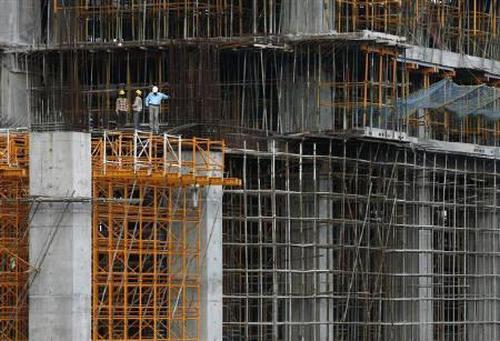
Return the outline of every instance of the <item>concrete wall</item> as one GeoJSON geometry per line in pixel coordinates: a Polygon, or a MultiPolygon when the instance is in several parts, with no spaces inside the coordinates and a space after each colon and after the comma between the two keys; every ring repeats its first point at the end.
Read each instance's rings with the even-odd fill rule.
{"type": "Polygon", "coordinates": [[[22,46],[30,44],[38,40],[41,31],[39,27],[40,25],[41,2],[36,0],[2,0],[1,3],[2,9],[0,12],[0,46],[22,46]]]}
{"type": "Polygon", "coordinates": [[[431,210],[427,203],[432,200],[428,178],[424,174],[419,180],[418,188],[419,194],[418,198],[421,203],[418,212],[418,221],[419,225],[418,238],[419,242],[418,265],[419,272],[418,285],[418,290],[419,306],[418,311],[419,333],[419,340],[423,341],[428,340],[432,340],[433,336],[433,324],[434,319],[433,304],[433,279],[432,275],[433,269],[433,256],[432,252],[433,246],[433,232],[427,227],[431,225],[431,210]]]}
{"type": "MultiPolygon", "coordinates": [[[[29,95],[27,83],[27,74],[24,68],[19,64],[19,60],[24,60],[16,54],[4,54],[0,53],[0,128],[5,127],[27,127],[29,123],[28,117],[29,107],[29,95]]],[[[36,0],[0,0],[1,7],[0,16],[0,50],[4,49],[7,51],[14,48],[26,48],[37,44],[40,38],[41,28],[41,2],[36,0]]]]}
{"type": "Polygon", "coordinates": [[[10,54],[0,55],[0,128],[11,127],[28,127],[29,123],[29,92],[27,86],[27,76],[24,70],[20,69],[15,55],[10,54]]]}
{"type": "Polygon", "coordinates": [[[30,263],[39,269],[31,277],[32,282],[29,293],[29,330],[30,340],[90,340],[91,328],[91,202],[87,200],[63,201],[72,198],[91,198],[91,163],[90,134],[71,132],[46,132],[31,134],[30,161],[30,195],[35,196],[43,196],[49,199],[33,205],[32,212],[33,216],[30,227],[30,263]]]}
{"type": "MultiPolygon", "coordinates": [[[[498,253],[499,247],[498,245],[499,241],[495,230],[499,225],[499,219],[497,211],[477,215],[477,221],[474,221],[474,217],[469,217],[471,221],[468,226],[475,226],[476,231],[468,233],[466,246],[469,252],[477,252],[476,255],[467,257],[466,269],[468,274],[473,276],[466,278],[466,285],[468,289],[468,294],[476,299],[466,301],[465,317],[471,323],[466,330],[466,336],[468,340],[499,340],[500,334],[500,326],[498,323],[500,316],[500,311],[497,297],[499,297],[500,281],[498,274],[500,273],[500,263],[498,253]],[[493,274],[490,276],[483,274],[493,274]]],[[[495,195],[485,193],[483,197],[485,206],[498,206],[495,195]]],[[[498,173],[495,168],[494,173],[498,173]]]]}
{"type": "Polygon", "coordinates": [[[295,0],[285,0],[282,4],[281,15],[282,29],[282,33],[287,34],[299,34],[303,33],[310,34],[326,33],[332,31],[334,26],[333,17],[333,5],[329,1],[319,0],[303,0],[299,1],[295,0]]]}

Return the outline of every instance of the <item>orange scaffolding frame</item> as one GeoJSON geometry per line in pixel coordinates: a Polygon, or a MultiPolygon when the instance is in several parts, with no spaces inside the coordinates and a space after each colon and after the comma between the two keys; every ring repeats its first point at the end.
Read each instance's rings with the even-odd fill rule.
{"type": "Polygon", "coordinates": [[[6,131],[0,131],[0,340],[28,340],[28,326],[27,283],[29,271],[28,246],[28,227],[29,205],[27,200],[29,184],[28,179],[28,155],[29,139],[26,133],[6,131]]]}
{"type": "Polygon", "coordinates": [[[202,210],[201,187],[208,185],[239,185],[239,179],[224,179],[224,142],[201,139],[183,139],[177,136],[153,134],[149,132],[106,132],[92,140],[93,190],[93,340],[200,340],[200,300],[201,288],[200,277],[203,252],[200,238],[202,210]]]}
{"type": "MultiPolygon", "coordinates": [[[[239,186],[239,179],[224,178],[224,142],[205,139],[183,139],[177,136],[153,134],[149,132],[106,132],[92,138],[93,193],[92,258],[93,315],[92,338],[96,340],[200,340],[200,305],[201,285],[200,278],[203,250],[201,243],[202,187],[210,185],[239,186]]],[[[22,132],[0,131],[0,340],[26,340],[28,336],[28,277],[30,269],[28,254],[29,180],[29,134],[22,132]]]]}

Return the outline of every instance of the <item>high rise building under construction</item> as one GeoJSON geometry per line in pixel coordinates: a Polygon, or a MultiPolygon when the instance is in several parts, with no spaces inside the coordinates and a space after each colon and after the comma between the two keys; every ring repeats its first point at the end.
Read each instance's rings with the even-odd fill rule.
{"type": "Polygon", "coordinates": [[[500,341],[500,113],[500,1],[489,0],[0,0],[0,340],[313,340],[500,341]],[[115,101],[121,89],[131,104],[138,89],[147,96],[154,85],[171,97],[160,105],[159,132],[151,131],[147,109],[140,113],[138,130],[131,112],[116,112],[115,101]]]}

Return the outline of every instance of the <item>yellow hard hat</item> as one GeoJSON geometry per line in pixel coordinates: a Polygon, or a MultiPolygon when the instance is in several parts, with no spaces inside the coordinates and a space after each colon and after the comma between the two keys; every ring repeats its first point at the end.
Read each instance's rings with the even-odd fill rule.
{"type": "Polygon", "coordinates": [[[119,93],[119,95],[125,95],[125,91],[124,90],[120,90],[119,93]]]}
{"type": "Polygon", "coordinates": [[[140,90],[136,90],[136,94],[138,95],[142,95],[142,91],[140,90]]]}

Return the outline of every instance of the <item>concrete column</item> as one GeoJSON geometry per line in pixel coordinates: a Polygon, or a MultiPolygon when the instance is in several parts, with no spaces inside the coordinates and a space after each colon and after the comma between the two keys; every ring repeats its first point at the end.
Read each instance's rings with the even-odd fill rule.
{"type": "Polygon", "coordinates": [[[32,210],[32,219],[30,227],[30,263],[38,269],[31,278],[32,283],[29,292],[29,330],[30,340],[91,340],[91,202],[82,198],[91,198],[91,147],[90,134],[73,132],[44,132],[31,134],[30,161],[30,195],[43,197],[40,203],[34,203],[32,210]]]}
{"type": "MultiPolygon", "coordinates": [[[[390,274],[389,285],[386,290],[389,299],[383,302],[383,309],[384,319],[387,324],[383,329],[384,335],[382,339],[387,340],[418,340],[419,326],[419,303],[418,298],[420,286],[420,278],[415,275],[419,274],[419,254],[416,252],[419,248],[419,237],[420,229],[411,227],[406,227],[397,231],[395,236],[390,237],[394,242],[393,246],[389,244],[390,249],[399,249],[416,250],[399,254],[390,253],[386,255],[384,259],[386,272],[390,274]],[[414,325],[404,325],[413,321],[414,325]]],[[[418,225],[418,218],[417,213],[410,217],[410,208],[402,212],[404,217],[403,224],[418,225]]]]}
{"type": "Polygon", "coordinates": [[[201,270],[201,306],[200,317],[201,331],[200,340],[217,341],[222,340],[222,333],[223,305],[222,294],[223,296],[222,283],[223,280],[222,271],[223,266],[222,261],[222,198],[223,191],[221,186],[209,186],[204,190],[203,197],[203,215],[201,227],[201,245],[202,249],[201,270]]]}
{"type": "Polygon", "coordinates": [[[314,193],[314,195],[303,196],[302,202],[297,199],[292,204],[291,209],[293,217],[301,216],[311,218],[310,222],[292,222],[291,231],[292,243],[307,245],[315,245],[314,247],[292,248],[290,270],[309,271],[314,274],[299,274],[292,277],[291,290],[294,296],[302,293],[309,296],[305,299],[292,299],[291,308],[291,323],[299,323],[286,334],[285,339],[296,340],[322,340],[326,341],[335,339],[333,322],[339,317],[334,315],[334,301],[325,296],[333,294],[333,271],[334,267],[333,258],[333,237],[334,229],[331,222],[327,221],[333,215],[331,198],[326,195],[319,195],[317,192],[332,193],[332,181],[328,174],[329,170],[326,163],[317,165],[322,169],[317,170],[317,179],[309,175],[313,169],[307,169],[302,189],[303,193],[314,193]],[[306,324],[309,322],[317,322],[317,324],[306,324]]]}
{"type": "Polygon", "coordinates": [[[418,109],[418,114],[419,120],[418,118],[419,123],[418,130],[418,137],[422,139],[428,138],[427,137],[427,133],[425,125],[425,111],[422,109],[418,109]]]}
{"type": "MultiPolygon", "coordinates": [[[[203,189],[202,196],[202,211],[203,213],[201,223],[201,286],[200,309],[200,319],[201,331],[200,340],[213,341],[221,341],[223,337],[223,271],[222,230],[222,201],[223,193],[222,186],[209,186],[203,189]]],[[[220,154],[213,153],[212,157],[220,159],[220,154]]],[[[212,176],[221,176],[222,174],[212,174],[212,176]]]]}
{"type": "MultiPolygon", "coordinates": [[[[291,295],[297,295],[301,293],[310,293],[313,289],[313,283],[312,276],[306,275],[306,270],[314,269],[314,262],[315,258],[311,248],[302,247],[300,248],[291,248],[290,255],[290,270],[298,273],[291,276],[291,295]]],[[[290,330],[290,333],[283,339],[290,340],[314,340],[314,325],[306,324],[316,320],[316,315],[314,310],[314,306],[309,299],[299,299],[295,298],[291,301],[290,314],[291,312],[290,321],[295,324],[290,330]]],[[[315,243],[311,222],[300,221],[291,219],[290,225],[290,242],[303,245],[315,243]]],[[[301,196],[293,198],[291,202],[290,213],[291,217],[306,217],[310,218],[315,216],[313,201],[310,197],[301,196]]],[[[308,176],[302,179],[298,186],[301,192],[313,193],[313,188],[312,177],[308,176]]]]}
{"type": "MultiPolygon", "coordinates": [[[[466,251],[478,253],[467,257],[467,274],[468,276],[466,284],[469,290],[468,294],[476,299],[466,302],[466,321],[476,322],[469,325],[466,330],[468,340],[499,340],[500,328],[498,324],[500,312],[499,304],[496,298],[498,295],[498,288],[499,260],[497,255],[498,249],[498,239],[496,231],[498,224],[498,218],[496,212],[486,211],[477,215],[476,231],[467,235],[467,247],[466,251]],[[488,275],[493,274],[497,276],[488,275]]],[[[496,206],[493,195],[485,195],[484,200],[486,205],[492,205],[496,206]]]]}
{"type": "Polygon", "coordinates": [[[38,41],[41,32],[40,27],[41,22],[40,3],[35,0],[17,0],[15,1],[2,1],[2,11],[0,11],[0,20],[2,24],[0,27],[0,45],[5,45],[15,47],[28,45],[38,41]]]}
{"type": "Polygon", "coordinates": [[[29,123],[29,101],[27,101],[29,92],[26,86],[27,79],[27,75],[21,68],[15,55],[0,55],[0,127],[28,127],[29,123]]]}
{"type": "MultiPolygon", "coordinates": [[[[317,293],[321,295],[330,295],[333,291],[333,278],[331,270],[333,270],[333,248],[318,247],[318,260],[319,266],[318,270],[322,271],[318,276],[318,288],[317,293]]],[[[334,340],[333,329],[334,312],[333,309],[334,304],[333,299],[324,298],[319,300],[319,321],[321,324],[319,327],[319,340],[334,340]]],[[[318,225],[318,234],[317,243],[323,244],[333,245],[333,224],[329,222],[320,222],[318,225]]],[[[326,196],[318,196],[318,219],[323,220],[332,219],[332,205],[331,198],[326,196]]],[[[318,183],[318,192],[332,193],[332,185],[328,175],[320,175],[318,183]]],[[[327,173],[329,169],[325,169],[322,173],[327,173]]]]}
{"type": "Polygon", "coordinates": [[[328,5],[327,2],[320,0],[304,0],[300,1],[292,0],[283,1],[281,11],[282,33],[291,34],[307,33],[314,34],[330,32],[334,27],[332,17],[332,11],[333,7],[328,5]]]}
{"type": "MultiPolygon", "coordinates": [[[[30,94],[27,84],[28,77],[27,73],[26,66],[19,62],[18,54],[0,53],[0,127],[28,127],[29,102],[30,94]]],[[[5,46],[7,51],[10,48],[25,47],[39,41],[41,30],[40,2],[35,0],[17,0],[15,1],[0,1],[2,10],[0,12],[0,45],[5,46]]],[[[31,82],[36,82],[36,76],[29,77],[31,82]]]]}
{"type": "Polygon", "coordinates": [[[419,227],[418,234],[418,245],[419,249],[418,258],[418,303],[419,340],[424,341],[433,340],[433,327],[431,323],[433,322],[433,303],[432,299],[433,295],[433,281],[432,277],[433,267],[433,259],[431,251],[433,246],[433,240],[432,231],[428,228],[431,224],[431,216],[432,212],[429,204],[430,198],[430,190],[425,176],[419,179],[418,196],[419,201],[418,218],[419,227]]]}

